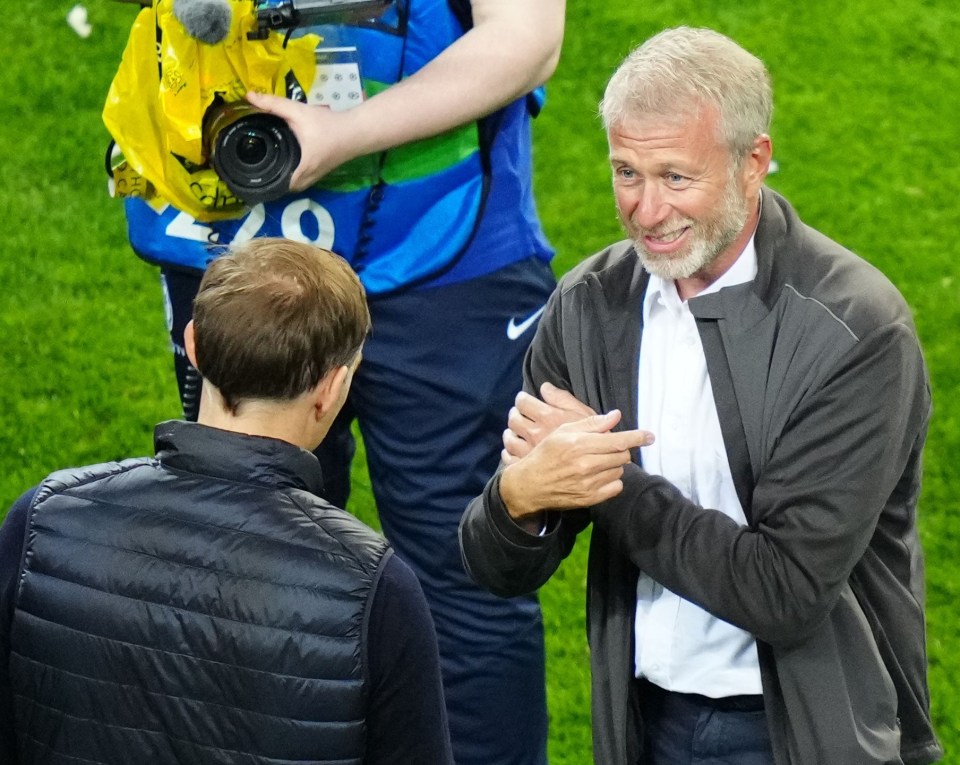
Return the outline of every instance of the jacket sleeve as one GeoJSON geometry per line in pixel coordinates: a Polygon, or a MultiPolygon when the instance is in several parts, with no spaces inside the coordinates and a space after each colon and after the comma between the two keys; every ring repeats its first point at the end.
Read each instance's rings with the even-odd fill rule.
{"type": "Polygon", "coordinates": [[[670,483],[631,464],[624,477],[625,491],[594,510],[593,522],[621,545],[621,552],[664,586],[772,645],[788,647],[806,638],[833,608],[870,542],[884,509],[907,525],[913,524],[913,502],[919,487],[919,458],[930,408],[929,389],[919,345],[911,328],[897,324],[881,327],[854,344],[822,384],[797,406],[762,468],[753,493],[750,527],[742,527],[719,511],[702,509],[682,496],[670,483]]]}
{"type": "Polygon", "coordinates": [[[367,719],[367,747],[363,765],[393,765],[429,763],[439,765],[452,765],[453,760],[442,686],[437,642],[433,621],[419,582],[411,569],[395,554],[382,563],[381,576],[372,600],[367,643],[370,685],[367,719]]]}
{"type": "Polygon", "coordinates": [[[460,524],[460,543],[466,570],[476,582],[497,596],[511,597],[532,592],[544,584],[571,550],[577,533],[585,524],[585,514],[576,513],[577,518],[569,517],[559,518],[557,514],[548,514],[547,530],[541,535],[531,534],[515,523],[509,516],[499,496],[499,472],[488,484],[482,495],[471,502],[460,524]]]}
{"type": "Polygon", "coordinates": [[[17,753],[13,687],[9,673],[10,643],[20,565],[29,511],[35,492],[35,487],[22,495],[12,507],[0,526],[0,762],[15,765],[20,761],[17,753]]]}

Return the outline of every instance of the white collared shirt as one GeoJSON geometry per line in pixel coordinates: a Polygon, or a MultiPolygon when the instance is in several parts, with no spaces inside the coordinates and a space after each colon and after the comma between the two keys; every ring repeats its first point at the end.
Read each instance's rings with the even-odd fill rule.
{"type": "MultiPolygon", "coordinates": [[[[703,350],[696,323],[686,303],[680,299],[674,282],[651,275],[643,306],[644,327],[639,361],[638,428],[651,431],[656,437],[652,445],[640,449],[642,464],[648,473],[661,475],[675,485],[685,496],[702,507],[720,510],[744,526],[747,522],[731,475],[703,350]]],[[[642,571],[638,583],[635,628],[635,672],[665,689],[715,697],[762,693],[755,639],[749,633],[719,619],[660,585],[642,571]]],[[[720,278],[699,294],[708,294],[729,286],[752,281],[758,272],[756,251],[752,237],[738,259],[720,278]]]]}

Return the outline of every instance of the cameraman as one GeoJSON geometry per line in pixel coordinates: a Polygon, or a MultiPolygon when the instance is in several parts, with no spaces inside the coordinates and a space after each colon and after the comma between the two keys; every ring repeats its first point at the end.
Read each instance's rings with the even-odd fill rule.
{"type": "Polygon", "coordinates": [[[461,765],[542,765],[546,760],[546,711],[542,620],[536,596],[501,600],[478,589],[463,570],[457,542],[458,521],[469,500],[480,492],[499,462],[501,424],[521,386],[521,362],[542,308],[555,283],[549,263],[553,253],[541,229],[533,200],[530,125],[540,105],[535,90],[551,75],[559,58],[564,26],[565,0],[399,0],[380,22],[395,25],[394,31],[364,48],[376,29],[363,29],[359,45],[361,73],[388,87],[367,88],[367,100],[345,112],[249,93],[251,104],[285,118],[300,141],[303,155],[288,196],[256,207],[246,218],[201,226],[173,208],[158,212],[136,199],[126,203],[131,242],[137,254],[162,266],[182,401],[187,418],[195,415],[198,379],[183,350],[183,331],[207,256],[206,241],[228,244],[234,237],[274,235],[317,242],[343,255],[360,275],[370,299],[373,329],[345,409],[317,454],[323,468],[326,498],[342,507],[348,497],[353,443],[350,427],[355,417],[363,434],[371,480],[384,533],[419,577],[436,624],[455,759],[461,765]],[[375,154],[377,173],[370,183],[359,177],[352,192],[330,180],[352,159],[375,154]],[[388,82],[378,60],[399,45],[394,79],[388,82]]]}

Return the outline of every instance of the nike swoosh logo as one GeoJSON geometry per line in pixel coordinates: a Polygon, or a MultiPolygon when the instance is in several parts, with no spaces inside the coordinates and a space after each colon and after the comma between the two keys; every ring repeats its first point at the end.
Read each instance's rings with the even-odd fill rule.
{"type": "Polygon", "coordinates": [[[511,318],[507,325],[506,334],[509,340],[516,340],[528,330],[537,320],[544,311],[545,305],[517,325],[514,318],[511,318]]]}

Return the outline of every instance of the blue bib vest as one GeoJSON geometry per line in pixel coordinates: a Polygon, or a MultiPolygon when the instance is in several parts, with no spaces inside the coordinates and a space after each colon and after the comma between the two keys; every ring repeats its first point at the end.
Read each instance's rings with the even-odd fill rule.
{"type": "MultiPolygon", "coordinates": [[[[457,281],[488,272],[533,255],[547,261],[552,255],[537,221],[530,185],[530,116],[540,107],[541,90],[476,123],[471,123],[438,136],[353,161],[310,189],[256,206],[242,218],[204,224],[169,205],[159,211],[137,198],[124,201],[131,246],[141,258],[156,264],[202,271],[218,251],[215,246],[260,236],[281,236],[331,249],[349,260],[372,297],[427,282],[457,281]],[[493,186],[496,199],[487,204],[493,186]]],[[[355,50],[367,98],[421,69],[463,34],[464,12],[453,10],[446,0],[398,0],[379,21],[366,26],[317,26],[309,29],[323,37],[321,49],[355,50]]]]}

